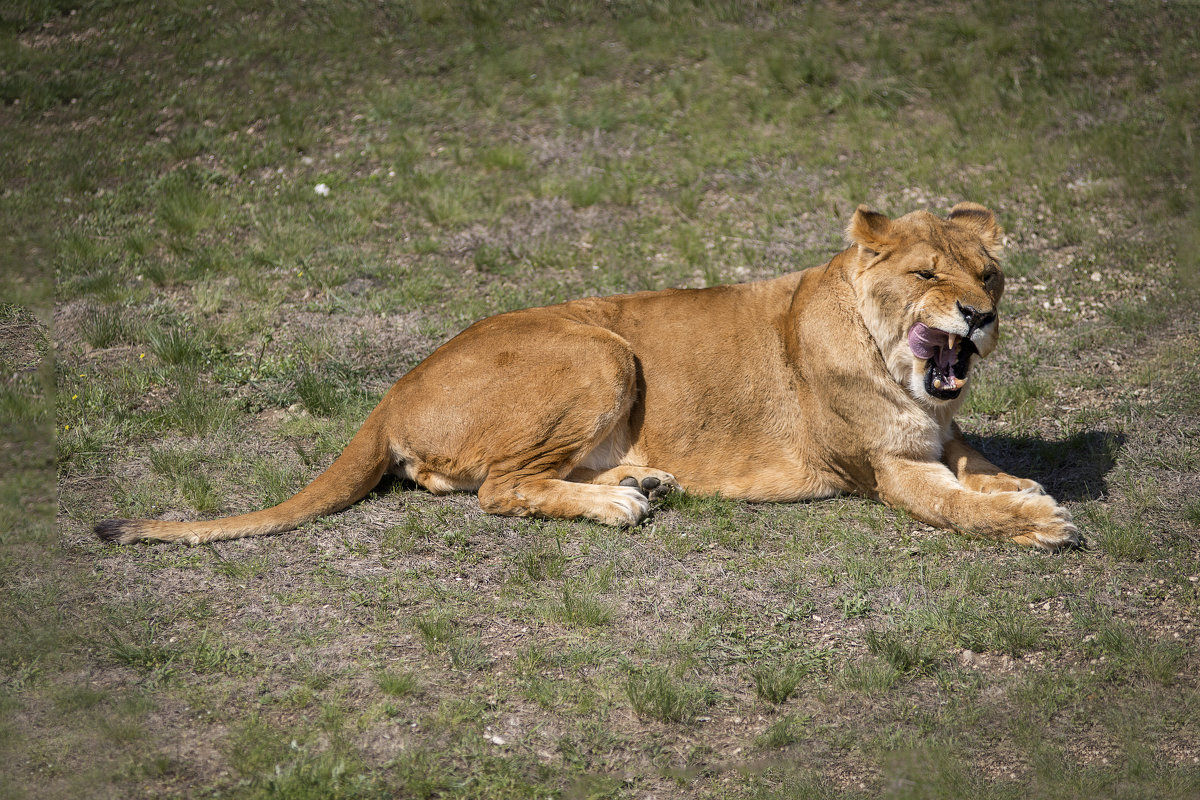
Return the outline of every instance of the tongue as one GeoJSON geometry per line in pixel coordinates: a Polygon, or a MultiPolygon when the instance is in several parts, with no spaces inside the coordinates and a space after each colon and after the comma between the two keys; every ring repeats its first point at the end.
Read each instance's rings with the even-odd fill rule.
{"type": "Polygon", "coordinates": [[[908,342],[913,353],[919,358],[928,359],[937,356],[940,366],[943,358],[947,358],[952,351],[948,351],[948,335],[943,331],[931,328],[921,323],[916,323],[910,330],[908,337],[908,342]]]}
{"type": "Polygon", "coordinates": [[[949,340],[946,332],[926,326],[922,323],[916,323],[910,330],[908,337],[908,342],[912,351],[918,358],[933,359],[940,374],[944,376],[953,377],[953,368],[957,355],[956,351],[949,348],[949,340]]]}

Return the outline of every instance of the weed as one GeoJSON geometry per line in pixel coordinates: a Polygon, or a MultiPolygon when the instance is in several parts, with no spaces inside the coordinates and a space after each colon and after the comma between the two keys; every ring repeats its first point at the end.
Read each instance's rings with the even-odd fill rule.
{"type": "Polygon", "coordinates": [[[607,625],[613,618],[613,610],[606,604],[598,600],[588,588],[570,580],[565,580],[562,585],[561,602],[550,607],[549,614],[552,618],[570,627],[578,627],[587,628],[607,625]]]}
{"type": "Polygon", "coordinates": [[[177,326],[167,328],[154,328],[149,334],[149,345],[151,350],[164,364],[194,370],[204,363],[208,348],[202,337],[195,332],[188,332],[177,326]]]}
{"type": "Polygon", "coordinates": [[[169,234],[184,239],[192,237],[213,220],[218,207],[211,195],[201,186],[197,176],[188,170],[180,170],[170,174],[161,184],[157,211],[159,220],[169,234]]]}
{"type": "Polygon", "coordinates": [[[859,658],[846,663],[836,677],[838,683],[848,689],[868,695],[878,695],[895,688],[903,673],[888,661],[875,658],[859,658]]]}
{"type": "Polygon", "coordinates": [[[435,651],[443,647],[455,634],[455,622],[450,616],[430,614],[415,618],[414,624],[427,649],[435,651]]]}
{"type": "Polygon", "coordinates": [[[502,248],[488,245],[482,245],[475,250],[473,261],[478,271],[494,274],[512,274],[512,264],[507,255],[506,251],[502,248]]]}
{"type": "Polygon", "coordinates": [[[1022,419],[1032,412],[1038,399],[1046,395],[1048,386],[1041,379],[1022,376],[1014,380],[999,381],[991,380],[981,381],[968,396],[967,412],[988,415],[1011,415],[1017,419],[1022,419]]]}
{"type": "Polygon", "coordinates": [[[180,386],[172,401],[162,409],[160,420],[163,427],[176,429],[187,435],[209,435],[232,424],[236,416],[236,411],[233,403],[225,399],[219,392],[190,381],[180,386]]]}
{"type": "Polygon", "coordinates": [[[1097,504],[1091,504],[1084,509],[1088,524],[1087,530],[1102,550],[1114,558],[1123,561],[1144,561],[1152,551],[1153,546],[1148,529],[1140,519],[1122,519],[1111,510],[1097,504]]]}
{"type": "Polygon", "coordinates": [[[326,375],[305,370],[296,378],[295,389],[304,408],[314,414],[322,416],[336,416],[345,405],[346,399],[337,382],[326,375]]]}
{"type": "Polygon", "coordinates": [[[108,698],[107,692],[84,686],[70,686],[64,688],[55,698],[55,705],[62,713],[73,713],[88,710],[100,704],[108,698]]]}
{"type": "Polygon", "coordinates": [[[147,733],[143,725],[136,721],[127,719],[103,717],[97,721],[98,729],[104,740],[115,746],[119,746],[135,742],[145,737],[147,733]]]}
{"type": "Polygon", "coordinates": [[[101,307],[89,310],[81,326],[84,340],[96,348],[106,348],[123,344],[132,344],[140,340],[142,333],[140,326],[131,318],[127,310],[111,307],[101,307]]]}
{"type": "Polygon", "coordinates": [[[386,694],[393,697],[402,697],[410,695],[417,691],[419,687],[418,678],[411,672],[397,672],[387,671],[377,674],[377,682],[381,690],[386,694]]]}
{"type": "Polygon", "coordinates": [[[538,541],[523,549],[516,555],[515,559],[520,575],[532,582],[538,582],[549,579],[556,580],[561,578],[566,564],[566,558],[558,544],[550,545],[542,541],[538,541]]]}
{"type": "Polygon", "coordinates": [[[250,557],[246,558],[232,559],[222,558],[212,566],[213,571],[236,581],[241,581],[262,576],[271,570],[271,561],[265,557],[250,557]]]}
{"type": "Polygon", "coordinates": [[[173,665],[179,655],[178,651],[159,644],[152,634],[153,628],[148,627],[143,630],[142,634],[131,639],[122,637],[114,632],[109,632],[110,642],[107,651],[113,660],[145,674],[165,677],[173,671],[173,665]]]}
{"type": "Polygon", "coordinates": [[[457,668],[468,672],[485,670],[491,666],[492,660],[482,640],[481,635],[458,635],[446,642],[445,649],[452,665],[457,668]]]}
{"type": "Polygon", "coordinates": [[[635,712],[641,717],[655,719],[665,722],[691,724],[702,711],[717,699],[712,692],[693,684],[681,682],[672,677],[667,670],[655,667],[648,667],[631,673],[625,683],[626,694],[635,712]]]}
{"type": "Polygon", "coordinates": [[[410,552],[416,549],[420,542],[432,539],[436,534],[436,528],[430,523],[415,514],[409,514],[401,524],[388,528],[384,533],[380,545],[384,551],[410,552]]]}
{"type": "Polygon", "coordinates": [[[528,158],[525,152],[513,145],[502,144],[482,150],[479,160],[483,166],[506,170],[524,170],[528,163],[528,158]]]}
{"type": "Polygon", "coordinates": [[[250,484],[255,487],[263,506],[273,506],[279,504],[297,492],[306,473],[303,469],[293,465],[279,463],[273,459],[263,459],[254,463],[250,476],[250,484]]]}
{"type": "Polygon", "coordinates": [[[253,660],[245,650],[239,647],[229,647],[218,639],[206,628],[201,633],[197,641],[186,650],[185,654],[189,659],[193,670],[200,674],[213,673],[217,672],[232,675],[245,674],[254,669],[253,660]]]}
{"type": "Polygon", "coordinates": [[[1106,670],[1113,678],[1135,675],[1156,684],[1169,684],[1175,680],[1184,655],[1183,650],[1179,643],[1154,641],[1128,623],[1114,616],[1107,609],[1097,608],[1080,616],[1078,622],[1081,626],[1092,631],[1088,641],[1088,650],[1095,656],[1103,656],[1107,659],[1106,670]]]}
{"type": "Polygon", "coordinates": [[[853,593],[855,594],[840,595],[835,604],[842,613],[844,617],[848,619],[868,616],[871,612],[872,608],[869,596],[864,593],[853,593]]]}
{"type": "Polygon", "coordinates": [[[1027,651],[1040,649],[1045,646],[1047,634],[1046,628],[1029,614],[1021,610],[1007,609],[1001,612],[991,614],[986,619],[992,629],[990,649],[1018,658],[1027,651]]]}
{"type": "Polygon", "coordinates": [[[605,189],[605,182],[603,177],[593,177],[570,182],[566,188],[566,195],[572,206],[576,208],[584,208],[595,205],[604,197],[605,189]]]}
{"type": "Polygon", "coordinates": [[[196,510],[202,512],[212,512],[220,506],[220,496],[206,475],[199,470],[200,454],[171,446],[150,450],[150,463],[154,472],[170,480],[180,491],[186,501],[196,510]]]}
{"type": "Polygon", "coordinates": [[[810,671],[812,666],[804,662],[786,661],[763,663],[755,666],[751,673],[754,682],[755,692],[760,699],[776,705],[786,702],[810,671]]]}
{"type": "Polygon", "coordinates": [[[220,505],[220,495],[205,475],[201,474],[194,474],[181,477],[179,481],[179,489],[187,503],[195,510],[203,513],[216,511],[220,505]]]}
{"type": "Polygon", "coordinates": [[[1030,276],[1034,274],[1039,265],[1038,253],[1030,250],[1023,250],[1009,253],[1004,261],[1003,270],[1006,277],[1010,279],[1030,276]]]}
{"type": "Polygon", "coordinates": [[[930,672],[937,668],[939,660],[936,652],[920,639],[906,636],[897,631],[882,631],[873,629],[866,632],[865,641],[870,652],[886,661],[898,672],[904,674],[930,672]]]}
{"type": "Polygon", "coordinates": [[[200,462],[201,458],[197,453],[174,446],[167,446],[150,450],[149,457],[151,468],[155,473],[174,480],[193,472],[200,462]]]}
{"type": "Polygon", "coordinates": [[[809,735],[812,718],[808,716],[788,714],[772,722],[756,739],[756,743],[759,747],[772,749],[783,748],[804,740],[809,735]]]}
{"type": "Polygon", "coordinates": [[[1194,527],[1200,528],[1200,499],[1188,501],[1184,506],[1183,511],[1183,518],[1194,527]]]}

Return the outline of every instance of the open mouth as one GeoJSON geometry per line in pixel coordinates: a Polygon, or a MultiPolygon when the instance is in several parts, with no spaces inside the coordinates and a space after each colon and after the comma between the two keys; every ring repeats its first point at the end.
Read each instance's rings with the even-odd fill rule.
{"type": "Polygon", "coordinates": [[[970,356],[979,352],[971,340],[958,335],[927,326],[918,322],[909,330],[908,343],[914,355],[927,361],[924,379],[926,393],[940,399],[953,399],[958,396],[965,385],[970,364],[970,356]]]}

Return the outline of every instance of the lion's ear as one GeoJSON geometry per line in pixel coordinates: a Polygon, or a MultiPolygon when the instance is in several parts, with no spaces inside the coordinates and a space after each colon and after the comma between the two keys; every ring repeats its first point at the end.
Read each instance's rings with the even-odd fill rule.
{"type": "Polygon", "coordinates": [[[881,252],[895,241],[892,220],[885,215],[871,210],[866,205],[859,205],[852,217],[846,229],[846,235],[849,241],[873,253],[881,252]]]}
{"type": "Polygon", "coordinates": [[[996,221],[993,212],[981,205],[971,202],[960,202],[951,209],[949,216],[949,220],[966,228],[980,236],[986,248],[993,251],[1000,248],[1003,240],[1003,231],[996,221]]]}

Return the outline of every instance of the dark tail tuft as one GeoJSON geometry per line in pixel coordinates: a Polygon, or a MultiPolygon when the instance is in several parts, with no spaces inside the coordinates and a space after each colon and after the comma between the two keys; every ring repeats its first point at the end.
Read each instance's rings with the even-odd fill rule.
{"type": "Polygon", "coordinates": [[[101,540],[108,542],[122,542],[122,538],[128,533],[133,533],[132,529],[135,524],[132,520],[124,519],[107,519],[96,523],[94,527],[94,531],[101,540]]]}

